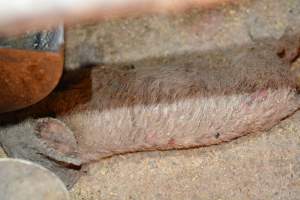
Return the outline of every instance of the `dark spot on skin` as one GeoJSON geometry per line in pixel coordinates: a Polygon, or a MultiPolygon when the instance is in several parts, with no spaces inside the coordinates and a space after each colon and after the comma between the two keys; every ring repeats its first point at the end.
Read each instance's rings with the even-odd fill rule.
{"type": "Polygon", "coordinates": [[[285,49],[281,48],[283,49],[278,50],[277,55],[279,56],[277,57],[283,58],[285,55],[285,49]]]}
{"type": "Polygon", "coordinates": [[[130,66],[131,69],[135,69],[135,67],[133,64],[131,65],[130,66]]]}
{"type": "Polygon", "coordinates": [[[220,137],[220,133],[217,132],[215,135],[215,138],[218,139],[220,137]]]}
{"type": "Polygon", "coordinates": [[[171,145],[172,146],[176,144],[176,142],[174,138],[172,138],[168,141],[168,145],[171,145]]]}

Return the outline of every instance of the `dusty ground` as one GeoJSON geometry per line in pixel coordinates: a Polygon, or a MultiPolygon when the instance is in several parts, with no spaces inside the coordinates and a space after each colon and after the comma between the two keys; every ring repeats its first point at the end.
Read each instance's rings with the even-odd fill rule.
{"type": "Polygon", "coordinates": [[[5,153],[1,147],[0,149],[0,158],[4,158],[7,157],[5,153]]]}
{"type": "MultiPolygon", "coordinates": [[[[190,61],[201,58],[203,54],[211,53],[217,51],[226,51],[236,47],[244,47],[246,50],[250,46],[261,41],[273,39],[278,40],[285,34],[287,29],[291,29],[291,34],[298,34],[300,31],[300,0],[238,0],[239,3],[220,5],[213,9],[194,9],[184,13],[176,13],[156,15],[138,16],[139,17],[131,16],[126,18],[110,20],[106,20],[98,23],[68,27],[66,34],[65,49],[65,67],[73,69],[84,66],[91,66],[97,64],[111,64],[118,65],[122,64],[140,66],[174,64],[174,57],[190,57],[190,61]]],[[[213,59],[220,59],[217,54],[213,59]]],[[[296,43],[295,39],[292,44],[296,43]]],[[[179,63],[178,59],[175,63],[179,63]]]]}

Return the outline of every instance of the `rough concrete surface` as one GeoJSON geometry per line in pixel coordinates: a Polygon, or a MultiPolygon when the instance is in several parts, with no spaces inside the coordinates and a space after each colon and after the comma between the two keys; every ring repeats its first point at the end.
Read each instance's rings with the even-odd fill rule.
{"type": "Polygon", "coordinates": [[[152,65],[159,64],[160,65],[172,63],[172,58],[179,56],[188,57],[192,54],[198,54],[198,58],[192,57],[189,59],[199,59],[203,53],[214,52],[217,50],[224,50],[231,49],[237,46],[248,46],[267,39],[273,39],[278,40],[286,33],[287,29],[291,29],[291,34],[295,34],[299,33],[300,25],[300,0],[241,0],[231,4],[220,5],[213,9],[194,9],[184,13],[176,13],[156,15],[138,16],[131,16],[126,18],[110,20],[106,20],[99,23],[93,23],[85,25],[81,24],[67,28],[65,42],[66,55],[65,67],[69,69],[73,69],[84,66],[89,66],[97,64],[123,64],[139,66],[152,65]]]}
{"type": "Polygon", "coordinates": [[[0,147],[0,158],[6,158],[7,157],[3,149],[0,147]]]}
{"type": "Polygon", "coordinates": [[[66,188],[62,181],[54,174],[48,170],[40,166],[28,161],[16,159],[0,159],[0,186],[1,200],[70,200],[69,193],[66,188]]]}

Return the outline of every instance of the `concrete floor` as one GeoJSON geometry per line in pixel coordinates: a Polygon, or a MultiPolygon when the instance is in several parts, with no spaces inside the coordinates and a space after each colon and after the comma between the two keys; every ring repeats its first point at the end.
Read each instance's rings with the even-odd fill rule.
{"type": "Polygon", "coordinates": [[[6,156],[6,155],[2,148],[0,148],[0,158],[5,158],[6,156]]]}

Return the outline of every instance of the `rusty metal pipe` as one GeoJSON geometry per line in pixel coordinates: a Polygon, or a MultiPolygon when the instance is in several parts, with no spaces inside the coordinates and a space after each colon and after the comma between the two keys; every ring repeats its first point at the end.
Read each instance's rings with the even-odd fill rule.
{"type": "Polygon", "coordinates": [[[23,38],[0,38],[0,113],[20,109],[36,103],[48,95],[55,87],[58,83],[63,71],[63,65],[64,59],[62,46],[63,38],[63,28],[62,26],[54,31],[45,31],[34,34],[30,34],[28,37],[24,36],[23,38]]]}

